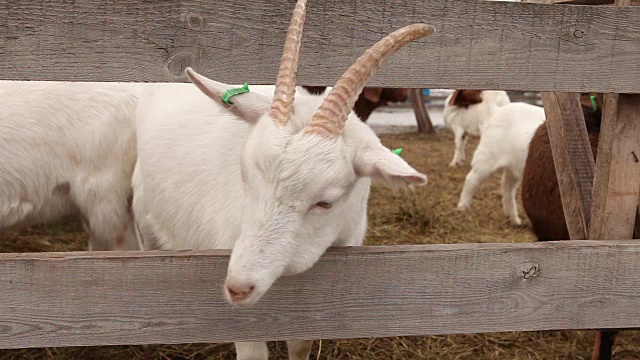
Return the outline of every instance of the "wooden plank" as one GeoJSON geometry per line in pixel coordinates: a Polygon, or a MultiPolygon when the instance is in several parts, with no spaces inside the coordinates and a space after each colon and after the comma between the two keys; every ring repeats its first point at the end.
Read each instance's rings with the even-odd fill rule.
{"type": "Polygon", "coordinates": [[[640,197],[639,195],[638,202],[638,207],[636,212],[636,216],[634,230],[634,238],[639,239],[640,239],[640,197]]]}
{"type": "MultiPolygon", "coordinates": [[[[598,186],[593,190],[598,193],[596,197],[598,202],[592,212],[598,212],[598,216],[606,214],[606,201],[610,200],[606,194],[614,185],[606,181],[612,182],[625,183],[629,188],[633,188],[633,183],[638,181],[638,174],[633,173],[633,166],[638,162],[637,149],[640,144],[638,136],[639,128],[632,122],[640,120],[640,97],[632,96],[623,96],[623,104],[619,105],[619,95],[607,95],[609,105],[603,117],[603,125],[606,121],[606,134],[602,132],[600,141],[606,150],[607,157],[598,166],[598,186]],[[625,163],[632,163],[632,168],[630,174],[626,174],[624,168],[620,174],[621,168],[625,163]],[[609,174],[614,166],[613,171],[618,171],[615,177],[622,177],[617,179],[611,179],[609,174]],[[631,159],[625,159],[625,153],[631,151],[631,159]],[[625,111],[622,115],[617,112],[621,105],[625,111]],[[623,139],[621,144],[618,138],[610,137],[620,135],[623,139]]],[[[634,211],[628,209],[632,207],[633,200],[627,195],[624,202],[616,207],[616,211],[627,213],[621,217],[615,217],[610,220],[600,218],[592,227],[591,231],[599,238],[609,237],[608,231],[615,228],[617,233],[628,235],[628,231],[622,230],[629,227],[629,222],[633,223],[631,233],[635,239],[640,237],[640,206],[634,211]],[[636,219],[630,221],[630,217],[636,219]],[[609,225],[605,225],[608,221],[609,225]]],[[[615,0],[615,5],[620,7],[627,6],[640,6],[640,0],[615,0]]],[[[640,205],[640,190],[636,206],[640,205]]]]}
{"type": "MultiPolygon", "coordinates": [[[[582,5],[603,5],[614,4],[614,0],[523,0],[522,2],[530,3],[543,4],[561,4],[582,5]]],[[[629,0],[632,1],[638,1],[636,0],[629,0]]]]}
{"type": "Polygon", "coordinates": [[[525,0],[524,2],[530,3],[543,4],[554,4],[555,2],[555,0],[525,0]]]}
{"type": "Polygon", "coordinates": [[[2,291],[0,306],[0,348],[151,343],[217,342],[237,340],[255,340],[371,337],[559,329],[619,328],[640,327],[640,278],[636,273],[640,260],[640,241],[562,241],[545,243],[441,245],[331,249],[311,271],[298,276],[280,279],[258,304],[250,308],[234,308],[224,301],[221,289],[228,260],[227,251],[197,252],[0,254],[0,284],[2,291]]]}
{"type": "Polygon", "coordinates": [[[632,238],[637,210],[640,186],[640,96],[625,94],[606,94],[599,143],[593,191],[593,205],[591,216],[590,239],[597,239],[614,238],[627,239],[632,238]]]}
{"type": "Polygon", "coordinates": [[[545,108],[546,120],[554,161],[554,165],[558,176],[559,188],[563,205],[563,210],[571,240],[582,240],[587,239],[590,218],[593,177],[595,165],[584,118],[580,105],[579,94],[571,93],[553,93],[545,92],[541,94],[545,108]]]}
{"type": "Polygon", "coordinates": [[[640,6],[640,0],[615,0],[616,7],[617,6],[640,6]]]}
{"type": "Polygon", "coordinates": [[[424,103],[423,89],[419,88],[409,89],[409,95],[412,106],[417,120],[418,132],[422,132],[431,134],[435,133],[435,131],[426,107],[424,103]]]}
{"type": "Polygon", "coordinates": [[[604,5],[613,4],[615,0],[541,0],[543,1],[547,1],[547,3],[560,4],[584,5],[604,5]]]}
{"type": "Polygon", "coordinates": [[[612,0],[562,0],[555,2],[558,4],[563,4],[582,5],[607,5],[612,4],[615,2],[612,0]]]}
{"type": "MultiPolygon", "coordinates": [[[[327,0],[309,5],[298,81],[303,85],[331,85],[363,50],[391,31],[414,22],[428,22],[437,28],[436,34],[406,47],[393,56],[369,85],[391,87],[568,91],[573,92],[590,91],[640,93],[640,69],[637,65],[637,55],[640,51],[640,33],[636,31],[640,18],[640,9],[603,6],[540,5],[509,2],[494,2],[459,0],[385,0],[383,7],[378,0],[327,0]]],[[[217,80],[232,83],[272,84],[275,78],[285,31],[294,1],[254,0],[203,1],[199,0],[130,1],[104,0],[7,0],[0,5],[0,78],[19,80],[130,81],[185,81],[182,70],[188,65],[217,80]]]]}

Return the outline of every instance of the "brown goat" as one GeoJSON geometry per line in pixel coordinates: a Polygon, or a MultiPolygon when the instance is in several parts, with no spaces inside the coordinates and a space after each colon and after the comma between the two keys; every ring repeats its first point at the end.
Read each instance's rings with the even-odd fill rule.
{"type": "MultiPolygon", "coordinates": [[[[565,240],[570,238],[563,211],[556,171],[553,165],[553,160],[548,132],[546,124],[542,124],[535,133],[530,143],[529,150],[524,170],[521,190],[524,209],[532,224],[533,231],[539,241],[565,240]]],[[[583,95],[581,102],[594,159],[597,154],[597,150],[601,119],[602,102],[598,101],[600,106],[596,112],[592,111],[589,96],[585,102],[583,95]]]]}
{"type": "MultiPolygon", "coordinates": [[[[563,211],[558,182],[553,160],[547,127],[544,123],[538,128],[531,141],[522,181],[522,198],[524,207],[538,241],[569,240],[569,235],[563,211]]],[[[602,94],[597,94],[597,111],[593,110],[589,94],[581,96],[581,103],[594,159],[597,155],[597,151],[601,121],[603,99],[602,94]]],[[[613,346],[618,330],[611,329],[598,331],[592,356],[592,360],[611,360],[613,346]]],[[[640,238],[639,226],[640,222],[640,216],[636,215],[636,230],[633,238],[640,238]]]]}
{"type": "MultiPolygon", "coordinates": [[[[365,87],[355,103],[353,110],[363,122],[366,122],[374,110],[379,107],[384,106],[391,102],[404,102],[408,100],[408,89],[402,88],[391,88],[365,87]]],[[[310,94],[319,95],[325,92],[326,87],[318,86],[303,86],[310,94]]]]}

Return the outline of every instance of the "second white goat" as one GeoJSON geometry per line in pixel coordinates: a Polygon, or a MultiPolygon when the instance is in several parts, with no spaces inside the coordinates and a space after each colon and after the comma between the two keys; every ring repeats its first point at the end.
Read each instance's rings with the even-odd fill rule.
{"type": "Polygon", "coordinates": [[[514,225],[521,225],[521,220],[518,214],[516,199],[516,191],[522,179],[530,142],[536,130],[545,120],[544,108],[524,103],[510,103],[496,110],[494,114],[485,125],[479,144],[473,156],[471,164],[472,168],[466,177],[458,205],[459,209],[463,210],[468,209],[472,198],[478,186],[496,171],[502,171],[502,194],[503,210],[514,225]]]}

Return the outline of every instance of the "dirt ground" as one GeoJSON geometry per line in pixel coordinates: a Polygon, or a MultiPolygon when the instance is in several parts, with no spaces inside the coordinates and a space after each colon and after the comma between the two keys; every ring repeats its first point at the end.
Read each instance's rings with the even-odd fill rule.
{"type": "MultiPolygon", "coordinates": [[[[414,190],[393,192],[377,185],[373,188],[369,206],[370,221],[366,245],[490,242],[523,242],[534,241],[524,211],[520,209],[524,224],[518,228],[511,226],[501,211],[499,177],[494,175],[478,192],[469,213],[458,212],[455,207],[462,184],[469,167],[449,168],[448,164],[453,153],[452,135],[442,131],[434,137],[415,134],[387,135],[382,137],[383,143],[390,148],[404,147],[402,156],[416,168],[429,176],[429,185],[414,190]]],[[[442,360],[467,359],[589,359],[594,337],[592,331],[520,332],[463,335],[315,341],[311,359],[438,359],[442,360]]],[[[185,344],[181,345],[154,345],[146,352],[139,346],[29,349],[0,351],[0,359],[90,359],[101,360],[158,359],[195,360],[234,359],[233,347],[228,344],[185,344]]],[[[28,229],[0,235],[0,252],[63,251],[85,250],[86,236],[76,219],[68,219],[55,225],[28,229]]],[[[621,334],[615,347],[616,359],[640,359],[640,332],[627,331],[621,334]]],[[[270,343],[273,359],[286,359],[284,342],[270,343]]],[[[468,161],[476,144],[474,140],[466,151],[468,161]]]]}

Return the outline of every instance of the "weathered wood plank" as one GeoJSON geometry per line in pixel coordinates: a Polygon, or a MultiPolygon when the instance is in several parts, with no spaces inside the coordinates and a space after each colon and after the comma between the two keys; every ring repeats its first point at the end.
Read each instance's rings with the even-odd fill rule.
{"type": "Polygon", "coordinates": [[[634,238],[640,238],[640,196],[639,194],[638,203],[638,207],[636,212],[636,216],[634,228],[634,238]]]}
{"type": "Polygon", "coordinates": [[[562,4],[583,5],[602,5],[613,4],[615,0],[530,0],[526,2],[529,2],[547,4],[562,4]]]}
{"type": "Polygon", "coordinates": [[[640,96],[627,94],[606,94],[605,98],[598,150],[593,191],[593,205],[591,213],[590,239],[598,239],[613,238],[628,239],[632,238],[637,210],[640,186],[640,96]]]}
{"type": "Polygon", "coordinates": [[[618,6],[640,6],[640,0],[615,0],[615,5],[618,6]]]}
{"type": "Polygon", "coordinates": [[[571,240],[582,240],[587,239],[590,219],[592,188],[595,164],[579,99],[579,94],[573,93],[550,93],[546,92],[541,94],[545,110],[547,127],[554,160],[554,164],[558,178],[559,188],[563,205],[563,210],[571,240]]]}
{"type": "Polygon", "coordinates": [[[156,252],[24,254],[0,254],[0,287],[3,291],[0,306],[0,348],[116,344],[207,342],[304,338],[338,338],[528,330],[640,327],[640,278],[636,273],[640,260],[640,242],[565,241],[545,243],[444,245],[331,249],[313,269],[302,275],[278,280],[271,291],[253,308],[235,308],[224,302],[221,289],[228,259],[226,251],[161,253],[156,252]]]}
{"type": "MultiPolygon", "coordinates": [[[[361,52],[390,31],[414,22],[426,22],[436,26],[437,34],[410,45],[396,54],[372,81],[370,86],[563,91],[640,92],[640,69],[637,65],[637,55],[640,51],[640,32],[636,31],[640,18],[640,9],[628,8],[532,4],[459,0],[386,0],[382,6],[378,0],[328,0],[309,4],[298,80],[304,85],[331,85],[361,52]]],[[[232,83],[270,84],[274,82],[286,27],[294,0],[274,2],[270,0],[231,0],[225,1],[179,0],[151,1],[84,0],[68,1],[10,0],[0,3],[0,78],[22,80],[131,81],[185,81],[181,71],[188,65],[217,80],[232,83]]]]}

